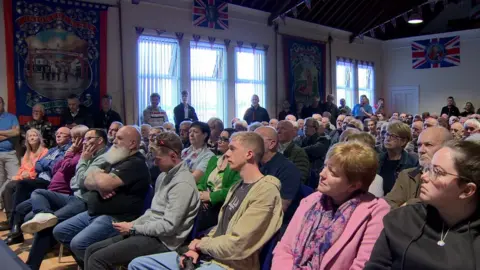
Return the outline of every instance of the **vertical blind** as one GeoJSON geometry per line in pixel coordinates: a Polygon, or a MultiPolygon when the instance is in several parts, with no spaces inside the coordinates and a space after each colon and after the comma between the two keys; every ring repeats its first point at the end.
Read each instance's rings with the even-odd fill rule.
{"type": "Polygon", "coordinates": [[[140,36],[138,40],[138,87],[139,93],[138,97],[139,113],[140,119],[143,115],[143,111],[150,103],[150,94],[157,93],[161,96],[160,105],[167,113],[170,119],[173,119],[173,108],[177,105],[179,98],[180,77],[179,66],[179,47],[176,39],[164,38],[149,36],[140,36]]]}
{"type": "Polygon", "coordinates": [[[374,68],[372,64],[363,63],[359,63],[358,66],[358,97],[359,99],[361,95],[366,95],[370,101],[370,105],[373,105],[375,103],[374,96],[374,68]]]}
{"type": "Polygon", "coordinates": [[[208,43],[200,43],[190,42],[191,86],[191,103],[194,107],[200,120],[205,122],[212,117],[217,117],[224,120],[224,108],[225,100],[224,98],[226,82],[225,46],[217,45],[211,45],[208,43]]]}
{"type": "Polygon", "coordinates": [[[346,105],[353,109],[353,105],[357,103],[354,99],[354,73],[355,69],[354,66],[354,62],[351,61],[337,60],[336,65],[336,88],[337,94],[336,92],[337,104],[340,104],[340,99],[344,98],[346,101],[346,105]]]}
{"type": "Polygon", "coordinates": [[[243,118],[245,112],[251,105],[251,98],[253,94],[258,95],[260,100],[260,106],[265,107],[265,94],[266,84],[265,61],[266,54],[264,50],[256,50],[245,48],[235,48],[236,64],[235,91],[235,109],[236,111],[235,115],[240,118],[243,118]]]}

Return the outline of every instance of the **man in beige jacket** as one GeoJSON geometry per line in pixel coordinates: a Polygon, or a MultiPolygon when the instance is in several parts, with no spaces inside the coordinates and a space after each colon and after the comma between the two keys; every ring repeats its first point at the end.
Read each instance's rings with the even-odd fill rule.
{"type": "Polygon", "coordinates": [[[179,255],[175,252],[140,257],[132,261],[129,265],[129,270],[146,269],[180,269],[187,257],[191,258],[195,264],[200,264],[200,269],[216,270],[227,269],[260,269],[259,255],[262,247],[268,242],[281,226],[283,217],[282,204],[280,193],[280,183],[278,179],[272,176],[264,176],[260,171],[258,165],[264,153],[264,143],[262,137],[253,132],[238,132],[233,135],[230,142],[229,149],[225,154],[232,170],[239,171],[242,180],[233,186],[230,190],[220,212],[218,225],[212,229],[206,237],[192,241],[189,246],[189,251],[179,258],[179,255]]]}
{"type": "Polygon", "coordinates": [[[418,147],[419,167],[406,169],[400,172],[392,189],[384,198],[390,205],[394,209],[409,204],[415,203],[419,201],[418,196],[419,196],[422,172],[422,168],[429,165],[434,154],[447,142],[453,139],[451,133],[443,127],[439,126],[435,126],[426,129],[419,135],[417,143],[418,147]]]}

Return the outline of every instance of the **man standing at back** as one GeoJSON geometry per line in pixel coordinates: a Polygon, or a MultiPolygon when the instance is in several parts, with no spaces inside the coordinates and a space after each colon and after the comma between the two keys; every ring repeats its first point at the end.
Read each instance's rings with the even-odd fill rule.
{"type": "Polygon", "coordinates": [[[268,114],[267,110],[259,105],[259,98],[256,94],[252,96],[251,101],[251,107],[247,109],[245,113],[243,118],[247,123],[249,125],[254,122],[262,122],[264,121],[269,122],[270,120],[269,114],[268,114]]]}
{"type": "Polygon", "coordinates": [[[2,194],[6,184],[8,181],[12,180],[12,178],[17,172],[19,168],[19,161],[16,154],[13,143],[12,138],[16,137],[20,135],[20,127],[16,116],[5,111],[5,105],[4,101],[2,97],[0,97],[0,195],[2,194]]]}
{"type": "Polygon", "coordinates": [[[158,126],[163,126],[164,122],[168,122],[168,117],[166,111],[164,110],[159,106],[160,102],[160,95],[157,93],[152,93],[150,96],[151,105],[146,108],[143,112],[143,116],[142,121],[143,124],[148,124],[153,127],[158,126]]]}
{"type": "Polygon", "coordinates": [[[406,169],[400,172],[396,181],[392,189],[384,198],[390,205],[393,209],[408,204],[417,202],[420,191],[422,169],[429,165],[434,154],[447,142],[453,139],[453,137],[449,131],[442,127],[437,126],[425,129],[419,136],[417,141],[418,147],[419,166],[418,167],[406,169]]]}
{"type": "Polygon", "coordinates": [[[183,121],[192,121],[190,122],[198,121],[198,118],[194,108],[188,103],[188,99],[189,95],[188,91],[185,90],[181,92],[182,100],[182,102],[174,108],[174,116],[175,128],[178,135],[179,131],[180,125],[183,121]]]}
{"type": "Polygon", "coordinates": [[[107,130],[108,130],[112,123],[115,122],[122,122],[122,120],[120,116],[117,112],[112,109],[112,96],[107,94],[102,97],[101,103],[101,107],[102,107],[98,113],[95,119],[95,127],[97,128],[101,128],[107,130]]]}
{"type": "Polygon", "coordinates": [[[76,125],[80,125],[81,124],[91,128],[94,122],[92,117],[85,106],[81,105],[79,97],[74,94],[67,97],[68,108],[66,108],[64,112],[61,116],[60,126],[65,126],[71,128],[76,125]]]}
{"type": "Polygon", "coordinates": [[[218,225],[212,229],[206,237],[192,241],[189,246],[189,250],[181,257],[175,252],[140,257],[132,261],[129,266],[129,270],[146,269],[179,269],[179,262],[183,269],[186,257],[192,258],[193,263],[215,269],[260,269],[259,258],[260,252],[265,243],[271,239],[281,226],[283,217],[282,202],[280,195],[280,183],[278,179],[272,176],[265,176],[260,171],[258,165],[264,153],[264,142],[258,134],[251,132],[239,132],[232,135],[229,149],[225,154],[231,169],[239,172],[242,180],[232,186],[226,198],[225,203],[220,212],[218,225]],[[199,262],[200,253],[208,257],[199,262]]]}

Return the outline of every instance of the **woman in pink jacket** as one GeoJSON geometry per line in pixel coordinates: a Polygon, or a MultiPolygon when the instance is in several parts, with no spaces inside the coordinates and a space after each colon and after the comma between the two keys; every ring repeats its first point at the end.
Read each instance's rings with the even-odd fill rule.
{"type": "Polygon", "coordinates": [[[383,228],[382,218],[390,211],[389,205],[382,199],[375,198],[372,194],[368,193],[368,189],[376,174],[378,163],[377,154],[370,146],[357,142],[347,142],[334,145],[327,154],[324,168],[320,175],[320,182],[316,192],[303,200],[290,223],[283,237],[274,250],[272,269],[278,270],[285,269],[310,269],[314,270],[333,269],[339,270],[354,269],[363,269],[364,265],[368,261],[374,245],[383,228]]]}

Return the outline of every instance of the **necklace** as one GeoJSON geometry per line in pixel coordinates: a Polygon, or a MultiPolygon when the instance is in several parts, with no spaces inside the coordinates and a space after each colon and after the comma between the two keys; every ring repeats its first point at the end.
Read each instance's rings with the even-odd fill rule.
{"type": "Polygon", "coordinates": [[[444,240],[445,240],[447,236],[450,229],[450,228],[446,231],[445,236],[443,235],[444,231],[444,222],[442,225],[442,231],[440,240],[437,243],[437,245],[442,247],[446,244],[444,240]]]}

